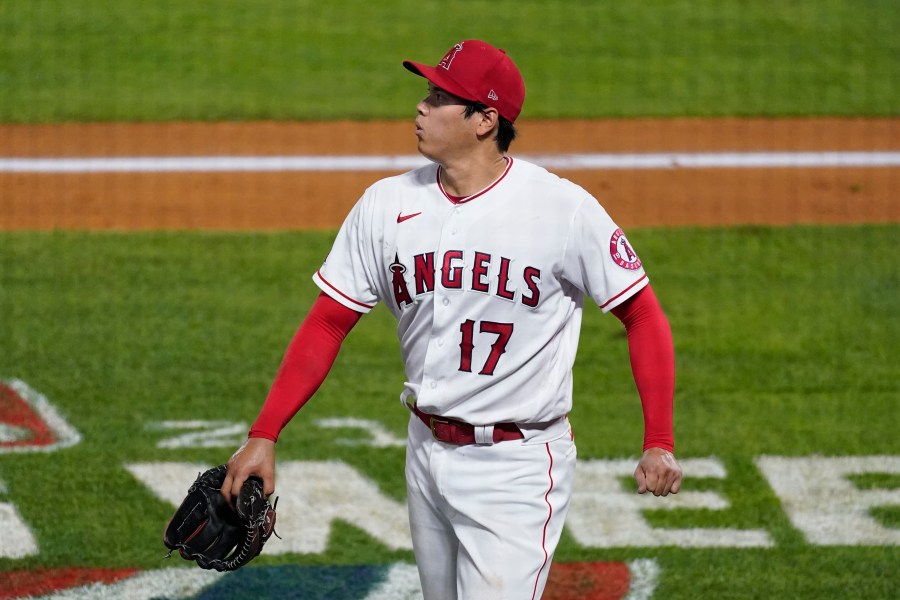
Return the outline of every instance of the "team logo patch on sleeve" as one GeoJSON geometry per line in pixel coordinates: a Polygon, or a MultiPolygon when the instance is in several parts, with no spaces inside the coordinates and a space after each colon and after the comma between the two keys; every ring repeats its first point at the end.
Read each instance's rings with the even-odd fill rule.
{"type": "Polygon", "coordinates": [[[623,231],[620,227],[612,235],[610,241],[610,253],[612,258],[617,265],[628,270],[636,270],[642,267],[641,261],[631,247],[623,231]]]}

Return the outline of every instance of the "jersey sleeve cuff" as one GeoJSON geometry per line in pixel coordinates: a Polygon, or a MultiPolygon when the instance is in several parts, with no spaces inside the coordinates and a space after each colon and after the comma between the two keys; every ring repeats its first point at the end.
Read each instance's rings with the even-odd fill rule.
{"type": "Polygon", "coordinates": [[[635,294],[649,284],[649,277],[644,273],[641,278],[634,282],[616,295],[600,305],[601,310],[605,313],[611,310],[624,302],[635,294]]]}
{"type": "Polygon", "coordinates": [[[315,284],[326,294],[339,303],[346,307],[363,314],[367,313],[373,309],[374,305],[361,302],[354,299],[340,290],[331,283],[321,274],[321,269],[314,274],[312,278],[315,284]]]}

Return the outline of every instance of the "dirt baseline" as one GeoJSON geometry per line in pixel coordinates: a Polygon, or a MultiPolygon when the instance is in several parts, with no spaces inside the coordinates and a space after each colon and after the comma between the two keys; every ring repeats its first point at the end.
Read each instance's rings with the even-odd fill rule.
{"type": "MultiPolygon", "coordinates": [[[[336,228],[366,187],[377,179],[398,172],[189,172],[48,174],[0,172],[0,230],[99,229],[125,230],[166,229],[263,230],[336,228]]],[[[851,168],[762,168],[555,170],[590,191],[624,227],[762,224],[900,222],[900,202],[894,197],[900,183],[900,167],[851,168]]],[[[225,123],[0,125],[0,158],[331,155],[415,155],[415,138],[411,120],[399,122],[352,122],[306,123],[282,122],[225,123]]],[[[900,146],[900,119],[676,119],[672,120],[526,121],[519,124],[520,137],[513,143],[512,154],[569,153],[897,151],[900,146]]]]}

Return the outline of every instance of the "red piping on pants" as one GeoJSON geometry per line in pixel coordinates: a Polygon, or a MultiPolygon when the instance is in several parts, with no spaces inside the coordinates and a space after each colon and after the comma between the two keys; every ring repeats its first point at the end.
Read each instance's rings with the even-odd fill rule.
{"type": "Polygon", "coordinates": [[[543,528],[542,541],[542,547],[544,554],[544,560],[538,572],[535,582],[532,600],[536,599],[538,583],[541,575],[549,560],[549,555],[546,548],[546,535],[548,526],[553,513],[553,510],[549,500],[549,495],[553,488],[553,479],[552,475],[553,459],[549,443],[545,445],[550,461],[550,465],[548,469],[548,477],[550,481],[550,485],[545,496],[545,501],[547,504],[549,512],[543,528]]]}

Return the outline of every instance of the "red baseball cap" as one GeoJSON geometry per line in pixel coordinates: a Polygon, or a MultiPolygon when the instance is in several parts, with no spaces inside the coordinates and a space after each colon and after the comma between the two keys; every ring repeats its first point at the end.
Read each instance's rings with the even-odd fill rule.
{"type": "Polygon", "coordinates": [[[496,48],[485,42],[477,40],[465,40],[452,47],[438,64],[433,67],[407,60],[402,63],[410,71],[425,78],[438,87],[454,95],[467,100],[480,102],[490,107],[496,108],[500,115],[512,122],[520,115],[525,95],[525,85],[519,70],[503,49],[496,48]]]}

